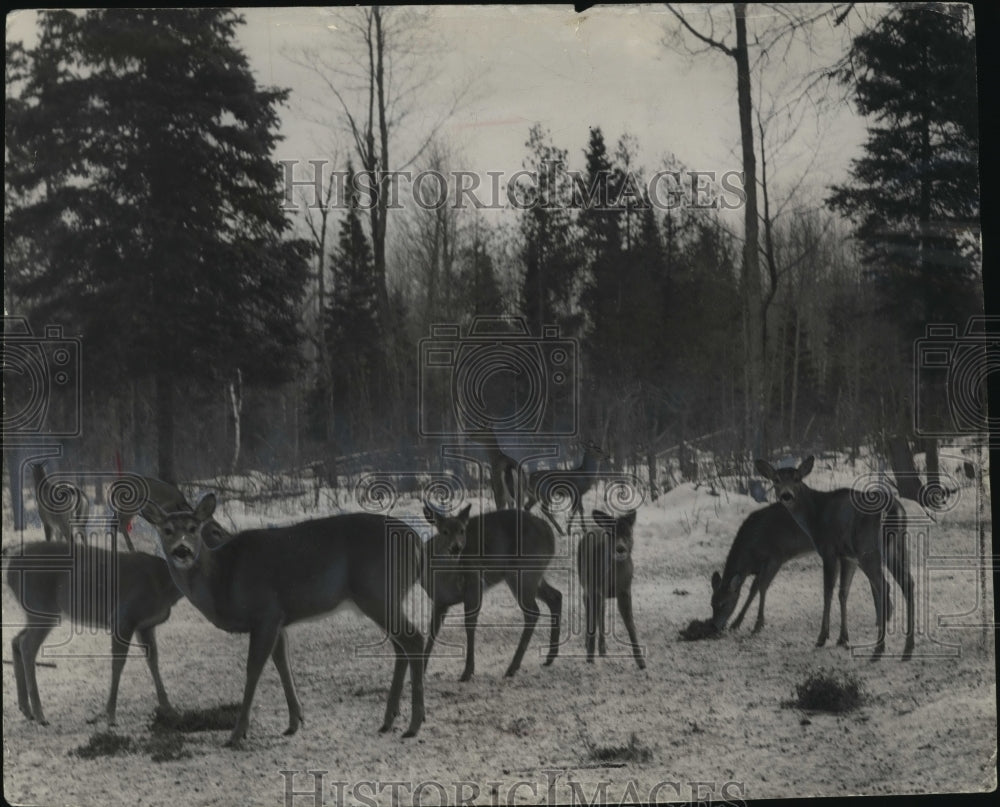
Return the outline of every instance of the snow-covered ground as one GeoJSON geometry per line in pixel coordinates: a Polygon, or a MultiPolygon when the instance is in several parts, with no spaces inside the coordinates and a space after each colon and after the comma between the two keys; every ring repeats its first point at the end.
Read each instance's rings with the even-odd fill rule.
{"type": "MultiPolygon", "coordinates": [[[[88,761],[67,755],[95,730],[84,721],[105,702],[109,681],[108,636],[56,629],[40,657],[57,665],[37,668],[38,682],[50,727],[27,722],[18,711],[11,666],[4,664],[4,796],[15,804],[286,804],[287,771],[295,771],[293,804],[310,804],[318,782],[325,803],[454,803],[466,797],[476,804],[566,802],[572,798],[622,801],[762,798],[816,795],[977,791],[995,788],[997,737],[994,634],[983,626],[982,603],[992,606],[994,592],[978,590],[979,530],[991,539],[988,474],[983,489],[964,477],[950,508],[931,519],[915,504],[908,503],[918,604],[917,653],[903,664],[900,622],[891,624],[886,657],[877,664],[867,660],[875,626],[869,587],[859,574],[848,605],[853,649],[814,646],[823,605],[819,557],[805,556],[783,567],[767,595],[767,626],[755,636],[745,627],[714,641],[681,642],[677,632],[693,619],[709,617],[710,575],[721,568],[734,535],[748,512],[763,506],[738,491],[737,479],[681,485],[639,509],[636,527],[634,609],[649,666],[640,672],[623,645],[624,628],[615,617],[609,657],[586,664],[572,538],[562,538],[547,577],[565,595],[561,655],[549,669],[541,666],[545,630],[540,626],[515,679],[501,678],[520,634],[521,614],[502,585],[486,594],[477,639],[476,677],[459,684],[465,635],[457,609],[445,623],[425,680],[427,718],[417,739],[401,740],[409,712],[408,686],[394,732],[378,735],[391,672],[391,650],[357,651],[380,641],[379,630],[353,609],[291,628],[292,665],[305,711],[305,724],[293,738],[281,737],[287,714],[277,674],[269,665],[258,687],[249,739],[243,752],[223,749],[224,731],[186,736],[193,758],[155,764],[143,753],[88,761]],[[808,674],[821,668],[852,671],[862,681],[868,696],[862,709],[844,716],[806,714],[785,704],[808,674]],[[632,735],[652,756],[604,768],[591,757],[593,747],[627,745],[632,735]]],[[[183,599],[158,632],[162,676],[175,707],[198,708],[241,700],[247,637],[220,632],[183,599]]],[[[350,490],[339,495],[306,487],[297,498],[265,499],[250,505],[222,498],[220,522],[234,529],[275,525],[358,509],[350,490]]],[[[148,671],[134,650],[119,691],[118,733],[145,737],[155,700],[148,671]]],[[[819,490],[848,485],[869,472],[867,465],[820,458],[809,482],[819,490]]],[[[21,612],[5,586],[3,608],[5,659],[21,612]]],[[[419,499],[401,495],[391,510],[426,532],[419,499]]],[[[3,545],[42,538],[39,525],[14,534],[5,500],[3,545]]],[[[419,624],[425,627],[429,604],[418,586],[407,604],[419,624]]],[[[136,548],[152,551],[152,531],[146,524],[135,526],[136,548]]],[[[606,507],[600,490],[587,493],[585,508],[606,507]]],[[[901,617],[899,590],[894,588],[895,617],[901,617]]]]}

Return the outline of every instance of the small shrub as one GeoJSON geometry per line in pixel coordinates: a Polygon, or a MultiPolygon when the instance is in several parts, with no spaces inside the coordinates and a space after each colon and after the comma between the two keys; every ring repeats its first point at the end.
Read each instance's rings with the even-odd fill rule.
{"type": "Polygon", "coordinates": [[[535,718],[529,715],[516,718],[512,721],[507,728],[508,732],[518,737],[527,737],[535,723],[535,718]]]}
{"type": "Polygon", "coordinates": [[[638,762],[643,763],[652,761],[653,755],[652,750],[640,742],[634,731],[630,737],[628,743],[624,745],[600,746],[589,744],[589,756],[591,760],[599,762],[638,762]]]}
{"type": "Polygon", "coordinates": [[[854,674],[835,671],[819,671],[813,673],[802,683],[796,686],[797,699],[794,704],[799,708],[816,711],[839,713],[848,712],[860,706],[864,699],[863,686],[854,674]]]}
{"type": "Polygon", "coordinates": [[[130,737],[112,732],[97,732],[91,736],[86,744],[70,751],[70,755],[74,755],[82,759],[95,759],[100,757],[113,756],[136,752],[138,748],[134,740],[130,737]]]}

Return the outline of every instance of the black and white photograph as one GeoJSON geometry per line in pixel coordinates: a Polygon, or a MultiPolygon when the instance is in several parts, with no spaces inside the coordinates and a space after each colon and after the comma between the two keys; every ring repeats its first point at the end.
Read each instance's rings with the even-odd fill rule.
{"type": "Polygon", "coordinates": [[[978,9],[967,3],[668,4],[22,9],[6,15],[2,513],[3,798],[12,805],[271,807],[720,803],[815,797],[986,794],[997,790],[996,630],[990,456],[1000,445],[990,394],[1000,383],[1000,314],[987,303],[981,204],[978,9]]]}

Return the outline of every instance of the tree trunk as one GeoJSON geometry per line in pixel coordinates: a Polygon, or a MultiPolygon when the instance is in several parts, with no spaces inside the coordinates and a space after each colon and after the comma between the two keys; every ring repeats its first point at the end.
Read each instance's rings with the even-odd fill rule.
{"type": "Polygon", "coordinates": [[[743,250],[742,285],[746,334],[745,353],[747,368],[747,419],[749,446],[755,456],[765,456],[763,425],[763,398],[762,394],[764,373],[762,316],[759,261],[756,163],[753,136],[751,84],[746,25],[746,3],[734,3],[734,11],[737,43],[734,54],[737,68],[738,103],[746,200],[744,212],[745,241],[743,250]]]}
{"type": "Polygon", "coordinates": [[[234,439],[232,460],[230,466],[230,473],[235,475],[237,468],[240,454],[241,440],[242,383],[241,371],[237,368],[235,381],[230,383],[228,389],[232,415],[234,420],[234,439]]]}
{"type": "Polygon", "coordinates": [[[907,438],[901,435],[892,435],[888,440],[889,459],[896,479],[899,497],[918,501],[921,488],[921,483],[915,468],[912,451],[907,438]]]}
{"type": "Polygon", "coordinates": [[[800,344],[801,322],[799,308],[796,306],[795,313],[794,340],[791,396],[789,426],[789,440],[794,444],[796,440],[795,436],[798,390],[798,384],[800,353],[800,344]]]}
{"type": "Polygon", "coordinates": [[[158,472],[159,478],[172,484],[176,484],[176,475],[174,461],[175,427],[174,398],[174,390],[173,379],[163,371],[156,373],[155,380],[157,441],[158,461],[158,472]]]}

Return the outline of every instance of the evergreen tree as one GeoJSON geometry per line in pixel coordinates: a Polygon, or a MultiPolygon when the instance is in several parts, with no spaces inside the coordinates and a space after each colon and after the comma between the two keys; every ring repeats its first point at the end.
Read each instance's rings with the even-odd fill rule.
{"type": "Polygon", "coordinates": [[[975,45],[969,6],[936,4],[900,4],[872,29],[858,36],[853,43],[848,67],[840,74],[843,81],[853,85],[858,110],[870,119],[864,157],[852,162],[852,183],[834,188],[827,203],[855,220],[865,263],[886,304],[911,338],[921,333],[925,322],[962,320],[974,310],[978,255],[973,245],[978,234],[979,202],[975,45]]]}
{"type": "Polygon", "coordinates": [[[37,321],[58,322],[83,338],[88,383],[112,388],[124,378],[155,377],[160,476],[173,478],[174,396],[180,382],[231,379],[238,369],[247,383],[277,383],[293,373],[299,336],[297,306],[307,275],[304,243],[286,239],[290,224],[281,208],[280,172],[271,155],[277,142],[278,108],[288,91],[260,88],[235,40],[242,17],[226,9],[43,11],[38,45],[27,53],[27,74],[19,97],[7,97],[8,184],[23,201],[8,212],[7,236],[32,242],[44,258],[10,276],[37,321]]]}
{"type": "Polygon", "coordinates": [[[525,266],[522,294],[523,310],[533,334],[540,334],[542,325],[558,324],[566,335],[577,329],[574,310],[578,261],[573,234],[573,224],[569,209],[571,194],[570,179],[566,170],[566,152],[554,146],[549,135],[536,125],[530,131],[528,143],[529,155],[523,167],[534,174],[532,182],[520,184],[521,228],[523,243],[522,255],[525,266]]]}
{"type": "Polygon", "coordinates": [[[338,434],[352,444],[357,439],[371,436],[375,410],[379,401],[380,377],[384,368],[380,360],[381,331],[379,325],[379,288],[375,273],[372,249],[366,236],[355,191],[353,167],[349,163],[346,181],[345,216],[340,229],[338,246],[330,257],[335,279],[333,295],[327,311],[326,331],[331,359],[335,407],[344,416],[338,419],[338,434]]]}

